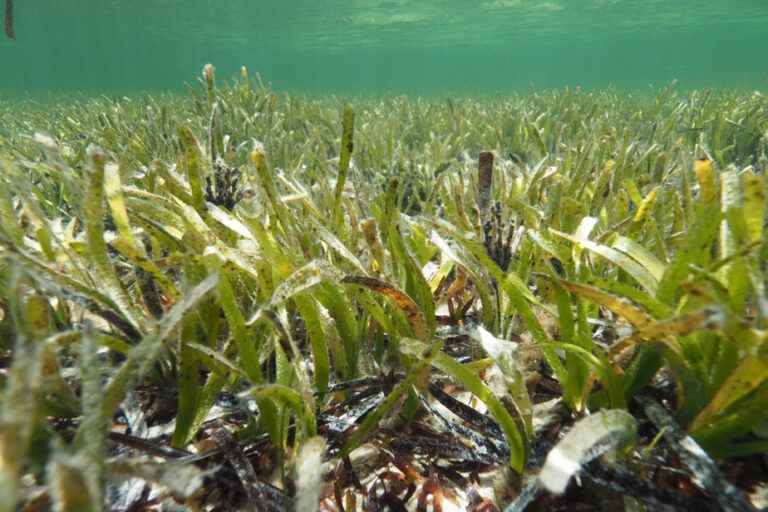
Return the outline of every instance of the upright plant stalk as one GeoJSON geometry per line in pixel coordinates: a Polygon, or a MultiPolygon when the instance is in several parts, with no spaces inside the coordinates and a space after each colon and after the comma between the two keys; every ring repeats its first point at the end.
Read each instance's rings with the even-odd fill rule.
{"type": "Polygon", "coordinates": [[[6,36],[11,40],[15,40],[14,22],[13,13],[13,0],[5,0],[5,20],[4,24],[6,36]]]}
{"type": "Polygon", "coordinates": [[[478,208],[480,213],[481,221],[484,221],[489,209],[491,190],[493,175],[493,167],[494,157],[492,152],[483,152],[479,154],[478,177],[478,208]]]}
{"type": "Polygon", "coordinates": [[[7,373],[7,383],[3,386],[2,403],[0,410],[0,512],[10,512],[16,509],[16,501],[19,495],[20,480],[24,467],[24,462],[31,447],[32,437],[37,422],[41,421],[40,401],[43,385],[44,362],[40,342],[42,327],[47,324],[47,309],[43,297],[36,294],[30,294],[23,282],[22,270],[17,267],[11,271],[8,290],[8,301],[10,317],[18,331],[14,345],[14,355],[13,362],[7,373]]]}
{"type": "Polygon", "coordinates": [[[288,218],[289,213],[279,194],[274,180],[266,162],[266,158],[263,152],[257,148],[252,151],[250,157],[252,163],[256,169],[259,182],[271,205],[275,216],[279,222],[287,232],[289,227],[288,218]]]}
{"type": "Polygon", "coordinates": [[[95,510],[100,509],[103,498],[105,445],[107,425],[106,419],[102,410],[102,393],[103,389],[100,379],[100,368],[97,356],[97,347],[92,326],[87,324],[81,343],[82,350],[80,355],[81,361],[82,399],[83,417],[78,441],[82,444],[80,448],[86,459],[88,471],[85,477],[91,506],[95,510]]]}
{"type": "Polygon", "coordinates": [[[104,217],[105,213],[104,200],[104,188],[106,155],[99,150],[92,150],[91,155],[91,162],[89,167],[86,198],[83,210],[87,245],[89,254],[93,261],[97,276],[100,282],[99,286],[105,287],[108,295],[117,305],[121,314],[130,321],[132,327],[142,329],[141,317],[133,306],[133,302],[119,278],[109,256],[107,245],[104,239],[104,217]]]}
{"type": "Polygon", "coordinates": [[[342,204],[343,192],[346,180],[351,157],[353,150],[354,120],[354,112],[349,106],[345,108],[343,116],[343,127],[340,154],[338,174],[335,191],[333,216],[334,220],[334,225],[338,231],[342,222],[342,204]]]}
{"type": "Polygon", "coordinates": [[[205,210],[205,198],[202,173],[200,166],[200,148],[191,130],[188,126],[180,126],[177,131],[180,140],[184,148],[184,158],[189,182],[192,193],[192,205],[198,213],[204,214],[205,210]]]}
{"type": "Polygon", "coordinates": [[[211,109],[215,100],[214,90],[215,74],[215,67],[209,63],[204,66],[203,71],[203,75],[205,80],[206,86],[207,98],[209,109],[211,109]]]}

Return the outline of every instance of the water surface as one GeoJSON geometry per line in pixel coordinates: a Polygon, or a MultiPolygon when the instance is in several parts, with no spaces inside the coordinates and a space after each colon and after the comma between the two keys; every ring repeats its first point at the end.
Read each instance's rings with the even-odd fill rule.
{"type": "Polygon", "coordinates": [[[433,94],[447,92],[474,94],[566,86],[644,89],[678,79],[681,87],[733,87],[763,90],[768,84],[768,0],[477,0],[15,0],[16,41],[0,40],[0,90],[5,93],[67,91],[132,92],[148,90],[175,90],[198,74],[204,62],[215,62],[221,76],[234,74],[243,64],[265,76],[279,90],[298,92],[433,94]]]}

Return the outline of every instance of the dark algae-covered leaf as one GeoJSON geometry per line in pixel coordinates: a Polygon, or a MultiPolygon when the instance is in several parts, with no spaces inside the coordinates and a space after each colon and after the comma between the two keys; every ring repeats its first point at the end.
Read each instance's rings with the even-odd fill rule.
{"type": "Polygon", "coordinates": [[[418,349],[414,355],[419,357],[402,381],[393,389],[376,409],[366,416],[363,422],[353,433],[341,452],[342,457],[348,455],[352,450],[360,445],[378,424],[395,406],[398,401],[414,386],[424,369],[428,368],[432,361],[439,353],[442,343],[438,341],[431,346],[426,346],[414,339],[412,346],[424,347],[423,351],[418,349]]]}
{"type": "Polygon", "coordinates": [[[637,399],[644,409],[649,418],[681,459],[691,473],[693,481],[703,490],[710,492],[723,510],[730,511],[746,512],[755,510],[743,493],[727,480],[710,456],[696,443],[694,439],[686,434],[666,411],[654,399],[641,394],[637,399]]]}

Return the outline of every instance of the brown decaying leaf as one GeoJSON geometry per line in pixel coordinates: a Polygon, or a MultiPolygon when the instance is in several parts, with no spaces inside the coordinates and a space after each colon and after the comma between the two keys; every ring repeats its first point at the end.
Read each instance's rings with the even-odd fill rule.
{"type": "Polygon", "coordinates": [[[416,337],[422,341],[426,341],[427,331],[425,320],[420,308],[416,303],[408,294],[381,280],[363,276],[358,276],[350,275],[342,279],[343,283],[360,285],[387,296],[393,300],[396,304],[405,314],[413,330],[416,337]]]}
{"type": "Polygon", "coordinates": [[[682,353],[682,348],[675,337],[684,336],[700,328],[718,329],[722,324],[722,311],[718,308],[713,306],[681,315],[670,319],[654,322],[644,325],[631,335],[615,344],[610,350],[609,357],[614,358],[629,347],[644,341],[662,341],[678,354],[682,353]]]}
{"type": "Polygon", "coordinates": [[[652,317],[643,310],[626,299],[613,295],[591,286],[573,282],[562,279],[556,279],[546,274],[536,274],[546,279],[554,280],[564,288],[569,291],[587,298],[610,309],[615,314],[625,319],[637,329],[652,322],[652,317]]]}

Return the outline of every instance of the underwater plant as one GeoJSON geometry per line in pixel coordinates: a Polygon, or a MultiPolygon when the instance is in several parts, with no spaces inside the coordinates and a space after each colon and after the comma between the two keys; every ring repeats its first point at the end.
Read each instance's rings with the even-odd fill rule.
{"type": "Polygon", "coordinates": [[[765,175],[768,168],[768,101],[761,94],[678,92],[670,86],[649,97],[623,97],[611,91],[555,91],[488,99],[371,98],[354,100],[279,96],[245,69],[231,84],[218,83],[210,64],[187,96],[68,99],[53,107],[0,101],[0,387],[0,510],[32,509],[95,510],[166,506],[192,509],[323,510],[440,509],[519,510],[572,505],[602,507],[755,510],[758,486],[767,483],[768,315],[765,175]]]}
{"type": "Polygon", "coordinates": [[[4,7],[4,31],[6,35],[9,39],[15,39],[14,23],[13,12],[13,0],[5,0],[4,7]]]}

